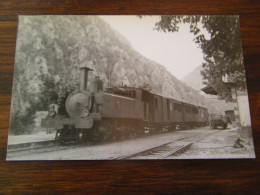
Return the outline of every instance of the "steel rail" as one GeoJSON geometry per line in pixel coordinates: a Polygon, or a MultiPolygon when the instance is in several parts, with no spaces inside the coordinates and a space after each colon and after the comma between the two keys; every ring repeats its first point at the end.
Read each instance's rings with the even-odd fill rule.
{"type": "MultiPolygon", "coordinates": [[[[194,137],[193,135],[188,137],[183,138],[169,142],[165,143],[155,146],[127,155],[125,155],[118,157],[117,157],[112,160],[123,160],[132,159],[135,157],[140,156],[144,156],[148,157],[150,156],[154,156],[155,153],[161,153],[159,150],[162,148],[167,147],[167,145],[174,144],[172,147],[174,148],[169,151],[170,150],[168,150],[162,154],[159,154],[157,159],[165,159],[169,157],[170,156],[174,155],[183,151],[190,147],[194,143],[206,138],[207,137],[216,133],[222,132],[220,130],[219,131],[207,133],[205,136],[205,134],[196,136],[194,137]],[[191,142],[190,140],[187,144],[177,145],[176,144],[176,143],[184,141],[191,138],[193,138],[191,142]]],[[[146,158],[139,158],[142,159],[148,159],[146,158]]]]}

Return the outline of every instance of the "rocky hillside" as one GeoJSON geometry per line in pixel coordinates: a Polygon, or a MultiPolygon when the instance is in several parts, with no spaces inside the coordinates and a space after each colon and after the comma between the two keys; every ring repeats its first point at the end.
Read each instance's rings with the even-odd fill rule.
{"type": "Polygon", "coordinates": [[[46,110],[49,103],[53,100],[57,99],[58,94],[74,90],[78,87],[79,75],[79,67],[86,64],[95,70],[91,73],[91,77],[98,75],[104,82],[106,86],[113,85],[148,86],[154,91],[165,96],[191,103],[203,106],[208,106],[207,100],[195,90],[189,87],[178,80],[172,75],[161,65],[144,57],[133,49],[125,38],[113,30],[110,26],[97,16],[19,16],[19,22],[15,66],[12,106],[12,113],[11,124],[17,124],[28,123],[32,118],[33,114],[38,110],[46,110]]]}

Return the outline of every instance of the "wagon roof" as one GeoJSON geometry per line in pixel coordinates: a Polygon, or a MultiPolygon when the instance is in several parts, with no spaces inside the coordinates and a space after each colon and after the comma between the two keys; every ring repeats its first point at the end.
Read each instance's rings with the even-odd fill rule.
{"type": "Polygon", "coordinates": [[[179,103],[183,103],[187,105],[193,106],[194,107],[198,107],[207,109],[206,107],[195,105],[191,103],[186,102],[179,100],[176,99],[168,96],[164,96],[158,93],[158,92],[151,89],[149,89],[141,87],[125,86],[111,86],[113,87],[108,87],[108,89],[118,88],[119,89],[132,89],[146,91],[154,95],[155,95],[166,98],[167,99],[174,100],[174,101],[179,103]]]}

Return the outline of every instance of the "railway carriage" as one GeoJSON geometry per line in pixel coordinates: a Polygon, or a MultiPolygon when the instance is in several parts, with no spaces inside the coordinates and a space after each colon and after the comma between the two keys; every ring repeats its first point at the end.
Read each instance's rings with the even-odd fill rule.
{"type": "Polygon", "coordinates": [[[184,128],[191,128],[197,125],[197,124],[199,120],[199,115],[197,106],[191,104],[185,103],[181,104],[183,105],[183,122],[184,128]]]}
{"type": "Polygon", "coordinates": [[[204,126],[208,125],[209,121],[209,117],[208,110],[206,108],[199,106],[198,105],[199,117],[198,121],[200,125],[200,126],[204,126]]]}

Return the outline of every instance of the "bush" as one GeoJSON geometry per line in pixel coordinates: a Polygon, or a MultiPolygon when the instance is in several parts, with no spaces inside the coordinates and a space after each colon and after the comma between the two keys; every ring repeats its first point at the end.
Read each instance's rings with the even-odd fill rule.
{"type": "Polygon", "coordinates": [[[11,116],[10,127],[10,134],[17,135],[27,134],[31,134],[33,130],[34,126],[34,121],[35,115],[32,113],[28,113],[24,115],[23,115],[18,112],[11,116]]]}

